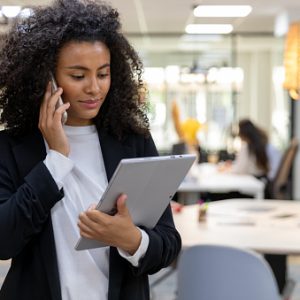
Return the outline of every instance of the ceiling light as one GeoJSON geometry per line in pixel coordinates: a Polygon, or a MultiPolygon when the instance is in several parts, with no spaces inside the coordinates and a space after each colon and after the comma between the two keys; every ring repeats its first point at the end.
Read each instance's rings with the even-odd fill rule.
{"type": "Polygon", "coordinates": [[[8,18],[13,18],[17,16],[20,12],[21,10],[21,6],[2,6],[1,10],[4,16],[8,18]]]}
{"type": "Polygon", "coordinates": [[[199,17],[244,17],[248,15],[252,10],[252,7],[248,5],[198,5],[194,10],[194,16],[199,17]]]}
{"type": "Polygon", "coordinates": [[[233,26],[230,24],[188,24],[185,29],[186,33],[193,34],[227,34],[233,31],[233,26]]]}

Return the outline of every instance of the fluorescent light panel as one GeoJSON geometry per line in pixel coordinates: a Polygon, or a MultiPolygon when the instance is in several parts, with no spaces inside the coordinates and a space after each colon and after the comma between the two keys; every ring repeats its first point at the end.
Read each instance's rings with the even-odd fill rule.
{"type": "Polygon", "coordinates": [[[21,10],[21,6],[2,6],[1,10],[2,14],[8,18],[13,18],[17,16],[20,12],[21,10]]]}
{"type": "Polygon", "coordinates": [[[188,24],[185,29],[186,33],[193,34],[228,34],[233,31],[233,26],[230,24],[188,24]]]}
{"type": "Polygon", "coordinates": [[[199,17],[245,17],[252,11],[252,7],[248,5],[198,5],[194,10],[194,16],[199,17]]]}

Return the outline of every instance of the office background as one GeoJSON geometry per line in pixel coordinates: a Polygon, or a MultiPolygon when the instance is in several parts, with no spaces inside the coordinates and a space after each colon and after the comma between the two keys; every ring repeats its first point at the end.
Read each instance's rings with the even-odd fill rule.
{"type": "MultiPolygon", "coordinates": [[[[108,2],[118,9],[126,35],[140,55],[145,67],[144,79],[149,93],[148,97],[150,101],[149,114],[153,136],[159,150],[163,153],[170,151],[172,144],[178,141],[173,122],[171,110],[174,100],[178,105],[182,119],[195,118],[203,125],[198,137],[202,146],[210,152],[222,149],[233,151],[234,147],[232,137],[233,125],[241,118],[247,117],[254,121],[268,132],[272,143],[282,150],[286,148],[292,135],[300,138],[300,103],[290,99],[288,92],[283,88],[284,70],[285,37],[290,24],[300,20],[300,2],[293,0],[233,0],[229,3],[228,0],[110,0],[108,2]],[[247,17],[219,18],[198,18],[193,15],[193,9],[197,4],[248,4],[252,6],[252,11],[247,17]],[[226,23],[233,26],[232,32],[227,34],[186,34],[185,29],[189,23],[206,24],[226,23]]],[[[51,1],[39,0],[0,0],[0,6],[9,5],[20,5],[22,8],[46,4],[51,1]]],[[[300,186],[297,182],[300,177],[300,158],[298,154],[293,170],[293,199],[300,200],[300,186]]],[[[0,33],[8,30],[11,19],[0,15],[0,33]]],[[[300,278],[297,269],[293,269],[296,278],[300,278]]]]}
{"type": "MultiPolygon", "coordinates": [[[[144,80],[149,93],[146,97],[150,99],[149,111],[152,133],[159,150],[163,153],[169,152],[172,145],[178,141],[172,117],[172,104],[177,103],[182,121],[191,118],[197,120],[202,126],[198,134],[198,138],[203,148],[208,151],[224,150],[235,151],[232,136],[236,122],[241,118],[248,117],[266,130],[272,143],[283,151],[288,145],[291,136],[300,135],[300,126],[297,122],[298,102],[292,103],[287,91],[283,89],[285,38],[290,24],[300,19],[300,4],[293,0],[259,1],[247,1],[239,0],[231,1],[230,4],[246,4],[252,6],[252,11],[245,17],[210,18],[194,16],[193,9],[198,5],[228,4],[228,0],[166,0],[162,1],[130,0],[109,0],[108,2],[118,9],[123,26],[123,30],[141,57],[145,67],[144,80]],[[225,34],[187,34],[186,27],[190,24],[225,24],[232,26],[232,31],[225,34]]],[[[3,10],[5,5],[18,5],[24,15],[33,5],[45,5],[51,1],[15,0],[8,1],[0,0],[3,10]]],[[[7,13],[4,9],[0,15],[0,33],[7,31],[13,18],[6,17],[7,13]]],[[[300,176],[300,158],[297,157],[294,169],[294,180],[300,176]]],[[[294,198],[300,199],[300,187],[294,184],[294,198]]]]}
{"type": "MultiPolygon", "coordinates": [[[[156,1],[134,0],[130,1],[112,0],[111,3],[119,9],[126,34],[141,56],[146,69],[145,74],[150,100],[150,117],[152,124],[152,132],[159,149],[164,151],[170,148],[177,140],[171,113],[172,104],[175,100],[179,107],[182,119],[196,118],[201,124],[205,124],[199,134],[199,139],[202,146],[209,151],[225,148],[231,152],[233,147],[231,137],[232,125],[240,118],[248,117],[266,130],[272,143],[282,150],[286,148],[292,136],[300,136],[299,111],[299,103],[291,100],[287,91],[283,89],[284,75],[284,60],[286,44],[285,38],[290,25],[300,20],[300,4],[296,1],[240,1],[213,0],[201,1],[156,1]],[[247,17],[220,18],[194,17],[193,8],[198,4],[206,5],[223,4],[250,4],[253,9],[247,17]],[[233,26],[232,32],[228,34],[187,34],[185,30],[186,26],[192,24],[229,24],[233,26]]],[[[300,199],[300,186],[295,183],[300,176],[300,159],[298,155],[293,168],[294,177],[293,194],[294,199],[300,199]]]]}

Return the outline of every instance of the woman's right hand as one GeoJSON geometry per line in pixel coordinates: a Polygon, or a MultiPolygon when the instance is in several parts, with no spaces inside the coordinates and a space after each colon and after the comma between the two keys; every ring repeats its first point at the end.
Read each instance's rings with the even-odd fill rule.
{"type": "Polygon", "coordinates": [[[62,114],[68,109],[70,105],[69,103],[65,103],[56,109],[56,104],[63,91],[62,88],[58,88],[56,92],[52,94],[51,89],[51,85],[49,81],[40,109],[39,122],[38,126],[50,149],[57,151],[66,156],[68,156],[70,151],[69,143],[61,122],[62,114]]]}
{"type": "Polygon", "coordinates": [[[112,216],[97,210],[95,206],[91,206],[88,210],[80,214],[78,224],[81,236],[87,238],[101,241],[107,244],[121,249],[132,255],[136,252],[140,245],[142,237],[140,230],[135,226],[133,222],[126,204],[127,196],[124,193],[117,198],[117,210],[116,214],[112,216]]]}

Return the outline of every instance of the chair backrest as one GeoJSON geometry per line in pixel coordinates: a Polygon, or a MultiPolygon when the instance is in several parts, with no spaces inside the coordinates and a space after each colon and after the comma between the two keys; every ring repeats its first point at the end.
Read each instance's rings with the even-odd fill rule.
{"type": "Polygon", "coordinates": [[[215,245],[197,245],[189,248],[183,251],[178,263],[178,296],[177,300],[246,300],[276,300],[280,299],[275,278],[269,266],[263,258],[254,252],[232,247],[215,245]]]}
{"type": "Polygon", "coordinates": [[[274,178],[271,182],[270,189],[270,194],[271,198],[276,199],[286,199],[291,197],[288,193],[288,188],[289,178],[294,160],[295,159],[299,144],[298,140],[295,138],[293,138],[289,146],[286,150],[283,155],[277,172],[274,178]]]}

